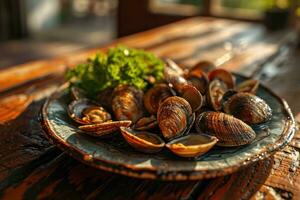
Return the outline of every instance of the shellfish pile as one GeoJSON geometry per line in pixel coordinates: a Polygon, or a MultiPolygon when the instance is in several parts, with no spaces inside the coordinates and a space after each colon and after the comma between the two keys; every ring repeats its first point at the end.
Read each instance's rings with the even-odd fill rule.
{"type": "Polygon", "coordinates": [[[205,61],[200,62],[188,70],[183,70],[173,60],[165,59],[164,80],[155,84],[146,91],[142,91],[130,85],[120,85],[115,88],[104,91],[92,100],[87,98],[83,90],[72,86],[70,92],[73,100],[68,107],[68,114],[76,123],[81,124],[77,127],[84,133],[94,136],[99,137],[117,132],[121,134],[128,144],[138,151],[146,153],[157,153],[166,147],[175,154],[181,157],[197,157],[207,152],[215,145],[225,147],[232,147],[250,144],[256,137],[256,133],[250,126],[268,121],[272,115],[272,111],[268,104],[255,94],[260,83],[256,80],[250,79],[236,85],[235,77],[229,72],[223,69],[217,69],[212,63],[205,61]]]}

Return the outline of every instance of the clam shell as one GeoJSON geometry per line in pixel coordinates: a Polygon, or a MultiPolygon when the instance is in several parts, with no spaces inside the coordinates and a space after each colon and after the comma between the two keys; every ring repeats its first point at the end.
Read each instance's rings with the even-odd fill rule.
{"type": "Polygon", "coordinates": [[[199,133],[206,133],[214,136],[219,139],[218,146],[239,146],[251,143],[255,139],[256,135],[253,129],[248,125],[242,121],[230,115],[224,113],[218,112],[204,112],[198,116],[195,123],[196,128],[199,133]]]}
{"type": "Polygon", "coordinates": [[[186,85],[182,87],[180,91],[180,96],[189,102],[190,105],[192,109],[192,112],[194,112],[200,109],[202,105],[203,99],[203,98],[200,92],[197,88],[192,85],[186,85]]]}
{"type": "Polygon", "coordinates": [[[156,118],[153,114],[152,116],[148,117],[144,117],[140,119],[134,124],[133,128],[134,130],[138,130],[143,131],[152,129],[157,127],[158,125],[156,118]]]}
{"type": "Polygon", "coordinates": [[[112,105],[112,109],[114,113],[115,118],[118,120],[129,120],[133,122],[134,123],[144,115],[143,98],[143,91],[139,90],[132,86],[126,85],[118,85],[120,86],[116,87],[113,93],[112,105]]]}
{"type": "Polygon", "coordinates": [[[217,142],[218,140],[216,137],[203,134],[189,134],[189,135],[173,140],[170,142],[166,144],[166,147],[172,151],[175,154],[181,157],[197,157],[204,154],[210,150],[217,142]]]}
{"type": "Polygon", "coordinates": [[[144,105],[147,110],[150,114],[156,114],[159,106],[159,103],[166,99],[168,97],[172,96],[172,94],[168,85],[164,84],[158,84],[148,90],[145,94],[143,98],[144,105]]]}
{"type": "Polygon", "coordinates": [[[123,120],[125,121],[111,121],[98,124],[94,124],[79,126],[79,129],[90,135],[98,137],[101,136],[109,134],[119,130],[120,127],[128,127],[130,126],[132,122],[127,120],[123,120]]]}
{"type": "Polygon", "coordinates": [[[124,127],[120,127],[121,133],[124,138],[128,143],[130,145],[137,150],[146,153],[155,153],[159,152],[163,148],[165,144],[163,140],[157,135],[152,133],[142,131],[140,132],[133,131],[132,129],[124,127]]]}
{"type": "Polygon", "coordinates": [[[212,71],[208,74],[208,76],[209,80],[211,81],[215,79],[218,79],[222,81],[227,85],[228,89],[233,89],[235,86],[235,79],[233,75],[231,73],[224,69],[216,69],[212,71]]]}
{"type": "Polygon", "coordinates": [[[190,71],[187,77],[188,82],[189,82],[197,88],[201,93],[201,94],[205,94],[207,90],[209,84],[209,80],[207,75],[206,74],[206,73],[201,70],[197,69],[190,71]]]}
{"type": "MultiPolygon", "coordinates": [[[[83,114],[84,110],[91,107],[98,107],[104,110],[105,111],[101,106],[102,105],[98,104],[95,102],[88,99],[78,99],[80,100],[75,100],[70,103],[68,107],[68,113],[71,118],[78,123],[83,124],[89,124],[93,123],[89,121],[83,119],[84,115],[83,114]]],[[[110,120],[111,118],[109,113],[107,113],[107,120],[110,120]]]]}
{"type": "Polygon", "coordinates": [[[190,105],[186,100],[182,98],[177,96],[173,96],[168,98],[161,103],[158,110],[157,115],[157,120],[161,131],[165,139],[170,140],[180,136],[184,134],[190,127],[193,119],[193,115],[192,110],[190,105]]]}
{"type": "Polygon", "coordinates": [[[221,110],[222,106],[221,103],[223,96],[227,90],[228,89],[226,85],[221,81],[217,79],[216,79],[211,82],[210,82],[208,91],[206,97],[207,102],[210,106],[210,107],[216,111],[217,111],[221,110]]]}
{"type": "Polygon", "coordinates": [[[189,71],[195,71],[200,70],[206,73],[207,73],[215,69],[216,69],[215,63],[214,65],[212,62],[203,60],[204,61],[199,61],[198,63],[194,65],[192,69],[189,71]]]}
{"type": "Polygon", "coordinates": [[[223,105],[223,110],[227,113],[232,115],[240,119],[246,123],[251,124],[257,124],[262,123],[270,119],[272,115],[272,111],[268,104],[262,99],[261,98],[250,93],[237,93],[229,98],[223,105]]]}
{"type": "Polygon", "coordinates": [[[245,81],[244,81],[237,86],[236,89],[239,92],[248,92],[254,94],[255,94],[259,86],[259,82],[258,80],[250,79],[245,81]]]}
{"type": "Polygon", "coordinates": [[[71,86],[70,89],[70,93],[73,100],[77,100],[86,98],[86,93],[84,92],[85,91],[75,86],[71,86]]]}

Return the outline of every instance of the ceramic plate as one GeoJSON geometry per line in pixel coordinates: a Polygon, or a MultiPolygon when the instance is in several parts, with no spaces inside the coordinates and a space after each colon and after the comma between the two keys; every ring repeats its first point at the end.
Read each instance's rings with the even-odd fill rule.
{"type": "MultiPolygon", "coordinates": [[[[272,109],[273,115],[271,120],[264,124],[253,127],[257,134],[257,138],[252,144],[236,148],[225,148],[215,147],[206,154],[196,159],[184,159],[177,157],[166,149],[155,155],[140,153],[132,149],[122,138],[120,134],[116,133],[113,137],[107,138],[96,138],[80,133],[76,123],[75,123],[67,116],[67,105],[71,100],[66,89],[62,87],[53,95],[47,100],[42,109],[43,125],[45,131],[48,137],[52,142],[77,159],[88,165],[101,169],[129,176],[141,178],[171,180],[192,180],[215,177],[232,173],[241,168],[268,156],[284,147],[292,139],[294,132],[294,120],[291,112],[286,102],[278,97],[271,91],[260,84],[257,95],[264,99],[272,109]]],[[[236,74],[237,81],[239,82],[247,78],[236,74]]]]}

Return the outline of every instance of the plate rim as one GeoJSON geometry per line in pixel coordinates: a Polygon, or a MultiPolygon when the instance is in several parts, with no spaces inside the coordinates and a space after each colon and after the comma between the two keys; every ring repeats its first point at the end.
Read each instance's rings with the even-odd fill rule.
{"type": "MultiPolygon", "coordinates": [[[[277,141],[262,148],[259,153],[239,162],[235,165],[219,169],[197,170],[183,170],[169,171],[171,170],[159,171],[154,168],[136,167],[132,165],[122,164],[99,159],[100,158],[94,158],[90,155],[83,152],[60,139],[55,132],[50,126],[50,122],[47,116],[47,109],[50,103],[55,99],[70,85],[66,83],[61,86],[50,96],[47,99],[43,105],[41,111],[41,124],[46,136],[52,143],[71,156],[83,163],[99,169],[124,175],[137,178],[164,180],[198,180],[208,178],[212,178],[220,176],[224,176],[235,172],[240,169],[245,167],[260,160],[262,160],[270,156],[276,152],[282,149],[290,142],[294,135],[295,129],[295,123],[293,115],[286,101],[275,94],[272,90],[260,83],[260,87],[262,87],[278,100],[283,107],[287,121],[286,122],[280,137],[277,141]]],[[[236,76],[239,76],[248,80],[250,77],[235,73],[232,73],[236,76]]]]}

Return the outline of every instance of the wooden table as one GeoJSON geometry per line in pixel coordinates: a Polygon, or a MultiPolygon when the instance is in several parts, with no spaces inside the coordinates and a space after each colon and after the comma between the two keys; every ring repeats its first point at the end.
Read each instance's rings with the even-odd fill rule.
{"type": "Polygon", "coordinates": [[[66,69],[84,61],[87,57],[102,49],[106,49],[110,46],[120,43],[133,47],[146,49],[162,57],[170,57],[186,67],[190,67],[198,61],[204,59],[212,60],[220,67],[224,68],[257,78],[287,100],[294,113],[300,112],[299,52],[294,48],[295,34],[289,30],[272,33],[267,32],[261,25],[242,22],[210,18],[193,18],[163,27],[121,39],[108,46],[98,49],[93,49],[80,53],[65,55],[55,59],[32,62],[5,68],[0,71],[0,197],[4,199],[109,199],[256,199],[300,199],[300,132],[298,131],[292,141],[286,148],[267,159],[258,162],[231,175],[208,180],[181,182],[169,182],[135,179],[94,169],[78,162],[64,153],[48,142],[41,128],[39,121],[39,111],[46,98],[63,82],[63,75],[66,69]]]}

